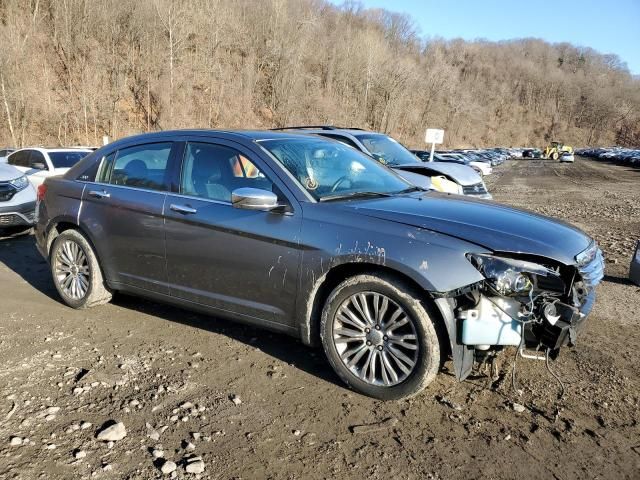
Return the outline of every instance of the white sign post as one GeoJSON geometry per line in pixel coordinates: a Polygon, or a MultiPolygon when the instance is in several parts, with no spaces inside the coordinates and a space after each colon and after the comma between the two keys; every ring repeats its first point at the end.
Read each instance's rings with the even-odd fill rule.
{"type": "Polygon", "coordinates": [[[442,144],[444,137],[444,130],[440,129],[427,129],[426,131],[425,140],[426,144],[431,143],[431,148],[429,160],[432,163],[433,159],[435,144],[442,144]]]}

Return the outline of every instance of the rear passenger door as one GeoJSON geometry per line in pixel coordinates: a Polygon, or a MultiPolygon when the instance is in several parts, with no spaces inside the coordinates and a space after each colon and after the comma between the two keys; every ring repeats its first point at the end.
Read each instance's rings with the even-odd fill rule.
{"type": "Polygon", "coordinates": [[[168,294],[164,241],[163,208],[170,177],[172,149],[175,143],[168,141],[125,147],[109,154],[102,161],[95,182],[87,184],[83,194],[81,221],[90,234],[96,246],[102,266],[110,282],[121,289],[142,289],[153,292],[168,294]]]}
{"type": "Polygon", "coordinates": [[[185,144],[181,173],[177,192],[169,194],[165,206],[167,259],[168,275],[172,296],[225,311],[246,319],[254,318],[272,325],[291,326],[296,297],[298,269],[300,254],[298,244],[302,213],[293,196],[286,193],[285,187],[252,150],[234,142],[222,140],[195,140],[185,144]],[[231,199],[233,190],[247,186],[277,193],[280,202],[292,206],[289,212],[272,212],[240,209],[232,206],[231,199]]]}

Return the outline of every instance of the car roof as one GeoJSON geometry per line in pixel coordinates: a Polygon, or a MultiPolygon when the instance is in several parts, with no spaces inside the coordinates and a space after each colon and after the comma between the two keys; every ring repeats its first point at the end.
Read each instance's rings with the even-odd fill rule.
{"type": "Polygon", "coordinates": [[[15,153],[23,151],[34,150],[46,153],[49,152],[90,152],[93,151],[87,148],[69,147],[56,147],[52,148],[46,147],[24,147],[11,153],[15,153]]]}
{"type": "Polygon", "coordinates": [[[144,141],[157,139],[162,140],[172,136],[187,136],[191,135],[196,136],[216,135],[242,138],[255,141],[275,139],[292,138],[296,138],[305,132],[276,131],[270,130],[233,130],[211,129],[177,129],[175,130],[168,130],[156,132],[144,133],[126,137],[117,140],[107,145],[112,145],[123,142],[128,143],[138,141],[144,141]]]}

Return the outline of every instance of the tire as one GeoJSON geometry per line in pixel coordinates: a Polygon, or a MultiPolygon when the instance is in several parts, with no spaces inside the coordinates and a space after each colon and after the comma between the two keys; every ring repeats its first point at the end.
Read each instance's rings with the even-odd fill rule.
{"type": "Polygon", "coordinates": [[[411,287],[402,281],[386,275],[374,275],[364,274],[352,277],[339,284],[328,297],[323,308],[320,329],[321,342],[329,362],[339,377],[351,388],[365,395],[383,400],[395,400],[415,396],[434,380],[440,365],[440,345],[435,325],[427,310],[411,287]],[[366,318],[363,311],[369,312],[371,322],[360,320],[354,328],[353,316],[347,316],[345,307],[353,314],[362,319],[366,318]],[[398,351],[414,362],[413,366],[408,362],[402,362],[398,351]],[[402,324],[403,315],[396,316],[396,307],[402,310],[407,323],[402,324]],[[381,316],[375,312],[382,312],[385,298],[387,306],[381,316]],[[359,302],[360,312],[353,302],[359,302]],[[381,329],[375,330],[376,323],[380,325],[381,329]],[[362,297],[368,309],[363,308],[362,297]],[[351,322],[344,322],[344,317],[351,322]],[[368,366],[373,363],[373,370],[368,366]],[[396,378],[391,374],[394,370],[396,378]]]}
{"type": "Polygon", "coordinates": [[[558,160],[559,156],[560,155],[556,152],[555,151],[552,155],[552,159],[554,160],[558,160]]]}
{"type": "Polygon", "coordinates": [[[84,309],[104,304],[111,300],[112,294],[105,283],[99,263],[95,253],[89,242],[78,230],[66,230],[55,239],[50,253],[50,266],[54,285],[65,304],[76,309],[84,309]],[[70,282],[65,285],[65,281],[70,282]]]}

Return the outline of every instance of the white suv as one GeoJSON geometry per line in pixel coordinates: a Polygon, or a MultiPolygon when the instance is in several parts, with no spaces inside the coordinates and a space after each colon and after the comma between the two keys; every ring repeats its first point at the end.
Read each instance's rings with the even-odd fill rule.
{"type": "Polygon", "coordinates": [[[16,168],[6,164],[0,164],[0,232],[10,228],[20,230],[30,228],[34,222],[34,215],[36,200],[36,193],[34,188],[23,173],[16,168]]]}
{"type": "Polygon", "coordinates": [[[93,151],[89,149],[71,148],[25,148],[11,153],[7,159],[7,163],[14,166],[21,171],[26,174],[31,182],[36,188],[43,183],[45,178],[52,176],[64,174],[73,166],[84,157],[93,151]]]}

